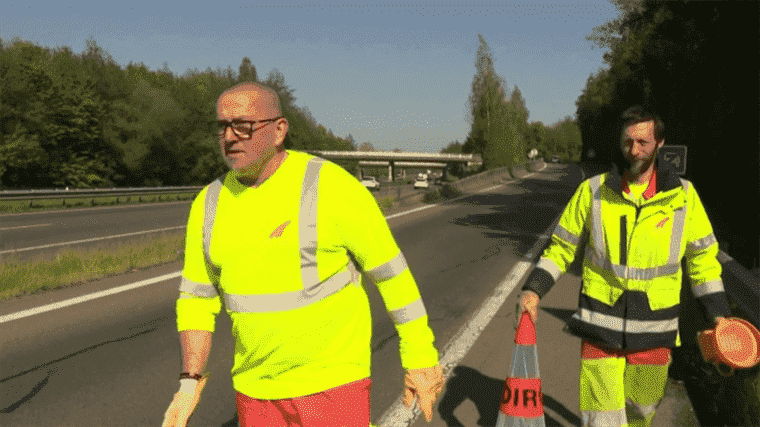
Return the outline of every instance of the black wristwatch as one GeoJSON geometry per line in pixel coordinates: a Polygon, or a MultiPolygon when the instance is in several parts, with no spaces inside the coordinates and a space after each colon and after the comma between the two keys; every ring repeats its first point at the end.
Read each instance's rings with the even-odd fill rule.
{"type": "Polygon", "coordinates": [[[197,381],[198,381],[204,377],[204,375],[199,373],[200,374],[191,374],[188,372],[182,372],[180,375],[180,380],[185,379],[193,379],[197,381]]]}

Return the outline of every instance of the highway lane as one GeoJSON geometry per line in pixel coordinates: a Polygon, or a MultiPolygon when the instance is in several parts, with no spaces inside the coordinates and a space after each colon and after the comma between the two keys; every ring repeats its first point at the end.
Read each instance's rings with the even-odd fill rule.
{"type": "MultiPolygon", "coordinates": [[[[0,335],[0,426],[72,425],[98,425],[121,426],[158,425],[178,385],[176,377],[180,369],[178,337],[175,328],[173,310],[178,280],[174,279],[82,304],[2,324],[3,331],[0,335]]],[[[393,232],[419,285],[440,351],[452,337],[558,215],[580,181],[580,173],[572,166],[549,166],[543,172],[482,194],[469,196],[440,206],[389,220],[393,232]]],[[[398,338],[374,286],[367,286],[373,314],[373,356],[372,419],[376,423],[402,391],[403,372],[398,356],[398,338]]],[[[213,373],[191,425],[198,426],[234,425],[234,394],[229,373],[233,348],[228,315],[222,313],[217,322],[209,369],[213,373]]],[[[58,300],[179,270],[181,262],[50,293],[0,303],[0,314],[7,314],[45,302],[58,300]]]]}
{"type": "MultiPolygon", "coordinates": [[[[125,235],[121,239],[134,239],[142,235],[151,236],[162,233],[183,234],[191,201],[174,202],[74,209],[20,214],[0,214],[0,256],[12,253],[22,258],[33,256],[55,254],[71,246],[79,248],[90,247],[103,244],[104,238],[125,235]]],[[[398,188],[385,186],[372,193],[378,198],[385,197],[395,197],[398,193],[398,188]]],[[[414,189],[412,185],[400,186],[402,196],[423,191],[414,189]]]]}

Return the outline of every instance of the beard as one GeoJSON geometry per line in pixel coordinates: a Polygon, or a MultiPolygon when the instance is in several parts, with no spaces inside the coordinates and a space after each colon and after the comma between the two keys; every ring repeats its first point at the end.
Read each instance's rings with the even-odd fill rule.
{"type": "Polygon", "coordinates": [[[637,178],[644,174],[655,161],[658,151],[654,150],[651,155],[645,158],[640,158],[634,159],[626,158],[628,165],[627,171],[632,177],[637,178]]]}

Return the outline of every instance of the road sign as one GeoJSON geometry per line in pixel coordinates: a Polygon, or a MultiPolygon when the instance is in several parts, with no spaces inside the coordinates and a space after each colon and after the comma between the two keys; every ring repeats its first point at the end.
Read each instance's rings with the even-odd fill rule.
{"type": "Polygon", "coordinates": [[[674,165],[676,172],[680,175],[684,175],[686,171],[687,147],[684,145],[663,145],[660,149],[664,159],[670,162],[674,165]]]}

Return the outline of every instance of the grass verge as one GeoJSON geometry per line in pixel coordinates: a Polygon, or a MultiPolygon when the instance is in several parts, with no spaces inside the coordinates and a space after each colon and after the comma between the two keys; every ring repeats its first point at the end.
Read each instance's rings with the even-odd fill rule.
{"type": "Polygon", "coordinates": [[[443,186],[435,190],[425,192],[422,199],[423,203],[437,203],[446,200],[455,198],[460,196],[464,194],[459,190],[452,186],[448,185],[443,186]]]}
{"type": "Polygon", "coordinates": [[[383,213],[384,214],[388,212],[393,206],[393,203],[395,199],[391,197],[385,197],[377,200],[378,205],[383,213]]]}
{"type": "Polygon", "coordinates": [[[184,250],[184,231],[170,232],[152,236],[141,236],[133,239],[116,242],[105,242],[99,245],[80,249],[69,249],[59,253],[25,259],[20,259],[16,256],[0,257],[0,300],[48,291],[81,284],[111,275],[121,274],[136,269],[154,266],[182,259],[184,250]]]}
{"type": "Polygon", "coordinates": [[[122,196],[84,196],[80,198],[54,199],[6,200],[8,201],[0,201],[0,213],[18,213],[45,210],[54,210],[85,206],[103,206],[160,202],[190,200],[193,200],[197,194],[191,193],[173,193],[169,194],[142,195],[122,196]]]}

